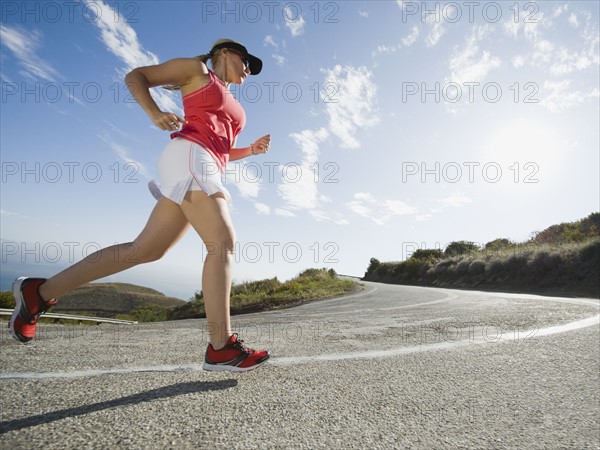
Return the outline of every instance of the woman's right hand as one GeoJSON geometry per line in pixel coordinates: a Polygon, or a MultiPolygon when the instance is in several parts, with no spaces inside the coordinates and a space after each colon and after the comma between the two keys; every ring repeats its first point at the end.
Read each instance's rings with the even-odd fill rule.
{"type": "Polygon", "coordinates": [[[162,111],[152,117],[152,120],[156,126],[163,130],[173,131],[179,129],[182,124],[186,124],[187,122],[185,119],[174,113],[167,113],[162,111]]]}

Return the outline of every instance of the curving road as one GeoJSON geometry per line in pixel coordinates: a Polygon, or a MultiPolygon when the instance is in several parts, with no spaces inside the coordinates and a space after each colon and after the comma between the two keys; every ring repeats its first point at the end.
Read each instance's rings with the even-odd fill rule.
{"type": "Polygon", "coordinates": [[[600,449],[599,300],[562,298],[398,286],[366,283],[362,294],[308,304],[293,309],[234,317],[234,328],[252,346],[270,349],[273,356],[268,366],[245,374],[208,373],[200,370],[207,339],[207,324],[203,319],[134,326],[74,326],[42,325],[38,341],[26,347],[10,339],[4,322],[0,331],[0,448],[9,448],[203,448],[341,448],[540,448],[600,449]]]}

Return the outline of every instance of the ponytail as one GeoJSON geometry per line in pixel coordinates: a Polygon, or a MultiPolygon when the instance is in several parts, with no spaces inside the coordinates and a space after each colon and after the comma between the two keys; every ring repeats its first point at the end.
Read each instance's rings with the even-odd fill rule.
{"type": "MultiPolygon", "coordinates": [[[[212,58],[213,57],[209,54],[202,54],[204,55],[199,55],[192,58],[199,60],[205,64],[207,64],[208,60],[212,58]]],[[[166,85],[161,87],[164,89],[174,91],[182,89],[180,85],[166,85]]]]}

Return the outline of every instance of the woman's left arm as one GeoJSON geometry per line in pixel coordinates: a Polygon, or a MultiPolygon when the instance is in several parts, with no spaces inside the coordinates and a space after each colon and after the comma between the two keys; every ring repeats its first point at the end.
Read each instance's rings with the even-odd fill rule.
{"type": "Polygon", "coordinates": [[[253,155],[260,154],[264,154],[268,152],[270,144],[270,135],[265,135],[254,142],[248,147],[238,148],[234,147],[236,142],[234,142],[234,146],[230,149],[230,155],[229,160],[234,161],[242,159],[253,155]]]}

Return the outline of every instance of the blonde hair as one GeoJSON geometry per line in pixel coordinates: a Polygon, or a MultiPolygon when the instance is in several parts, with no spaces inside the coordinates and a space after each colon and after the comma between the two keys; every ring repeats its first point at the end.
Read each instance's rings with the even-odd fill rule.
{"type": "MultiPolygon", "coordinates": [[[[213,54],[209,53],[192,57],[195,59],[197,59],[207,65],[208,60],[210,59],[213,70],[218,62],[222,49],[218,49],[213,54]]],[[[225,43],[232,42],[236,42],[230,39],[219,39],[212,45],[211,50],[218,45],[225,43]]],[[[161,88],[174,91],[181,89],[181,85],[166,85],[161,88]]]]}

